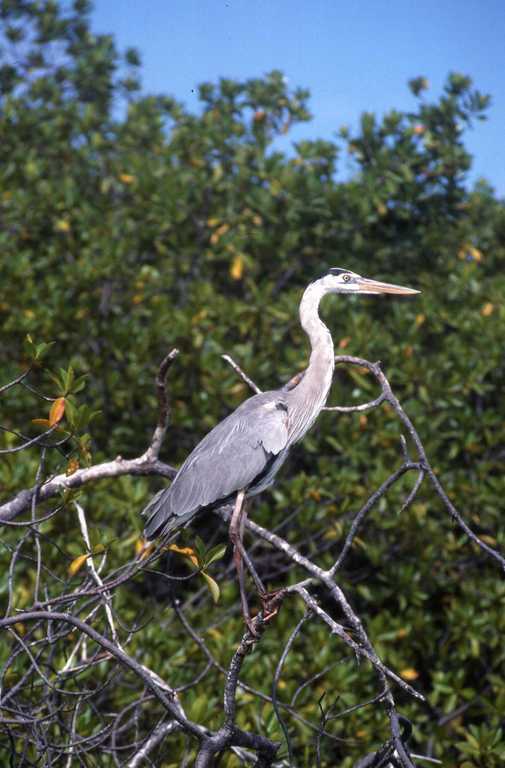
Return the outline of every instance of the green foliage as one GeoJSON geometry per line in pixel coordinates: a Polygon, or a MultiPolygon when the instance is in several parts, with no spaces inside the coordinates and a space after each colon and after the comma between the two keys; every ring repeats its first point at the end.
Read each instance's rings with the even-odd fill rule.
{"type": "MultiPolygon", "coordinates": [[[[278,386],[306,364],[306,344],[296,316],[301,287],[330,266],[346,266],[361,273],[422,288],[416,302],[340,299],[322,308],[337,345],[344,352],[382,360],[449,493],[478,533],[505,550],[500,508],[504,492],[503,349],[505,345],[505,208],[483,181],[470,191],[465,181],[471,160],[463,133],[485,114],[488,101],[464,75],[450,74],[441,97],[431,99],[424,77],[409,82],[418,105],[412,113],[364,114],[357,132],[342,128],[339,141],[302,141],[287,155],[273,149],[275,139],[309,117],[307,90],[289,88],[280,71],[242,82],[225,79],[200,85],[200,111],[193,113],[167,95],[144,95],[139,86],[140,55],[133,49],[120,56],[111,37],[91,33],[88,3],[0,1],[3,39],[0,62],[0,188],[2,283],[0,306],[2,383],[32,365],[37,386],[51,398],[65,398],[65,427],[74,435],[72,451],[47,455],[47,473],[63,470],[74,456],[84,462],[144,451],[156,418],[154,371],[169,346],[178,345],[183,353],[169,374],[172,423],[164,447],[165,458],[178,463],[199,437],[249,393],[219,356],[230,352],[262,388],[278,386]],[[339,156],[347,151],[356,170],[348,181],[336,182],[339,156]]],[[[395,489],[371,516],[343,574],[343,584],[388,665],[413,675],[430,702],[428,709],[406,701],[404,711],[413,718],[419,752],[434,731],[434,754],[465,766],[495,767],[503,762],[505,743],[500,729],[505,713],[501,640],[505,631],[505,594],[496,571],[459,533],[427,489],[406,513],[398,513],[404,496],[395,489]]],[[[325,414],[292,458],[274,490],[254,506],[257,521],[274,525],[296,513],[282,534],[325,566],[333,561],[353,513],[398,462],[400,427],[387,407],[364,416],[325,414]]],[[[344,709],[376,694],[374,680],[315,622],[297,642],[282,680],[282,698],[288,703],[303,679],[329,666],[329,672],[300,694],[300,713],[317,720],[317,698],[331,690],[344,709]]],[[[138,513],[157,483],[125,477],[85,489],[93,546],[106,542],[113,567],[130,558],[143,525],[138,513]]],[[[170,665],[170,684],[183,686],[194,675],[196,654],[175,622],[161,631],[155,599],[149,598],[154,618],[128,649],[155,669],[170,665]]],[[[369,707],[334,722],[332,732],[352,743],[324,742],[323,765],[349,765],[385,734],[381,712],[369,707]]],[[[221,663],[227,663],[241,624],[234,615],[209,628],[214,607],[199,594],[202,578],[181,583],[181,595],[196,594],[192,617],[221,663]]],[[[283,608],[245,673],[250,684],[267,691],[279,653],[298,618],[283,608]]],[[[223,577],[224,529],[215,533],[203,528],[198,570],[219,584],[224,607],[237,603],[235,587],[223,577]]],[[[55,571],[65,580],[71,560],[82,554],[77,522],[68,514],[63,534],[55,517],[45,523],[44,533],[54,541],[55,571]]],[[[202,690],[184,693],[187,715],[218,728],[222,677],[214,671],[202,690]]],[[[3,394],[2,426],[36,435],[33,395],[18,388],[3,394]]],[[[0,482],[6,497],[33,483],[37,451],[2,459],[0,482]]],[[[334,403],[357,403],[377,396],[369,375],[338,369],[331,398],[334,403]]],[[[238,724],[260,723],[269,736],[284,738],[271,708],[240,692],[238,724]]],[[[140,584],[119,594],[116,610],[133,625],[149,590],[140,584]]],[[[313,733],[296,721],[290,725],[301,761],[314,761],[313,733]]],[[[27,602],[36,575],[28,566],[20,579],[16,608],[27,602]]],[[[127,706],[128,689],[117,688],[115,706],[127,706]]],[[[2,445],[15,445],[15,437],[5,432],[2,445]]]]}

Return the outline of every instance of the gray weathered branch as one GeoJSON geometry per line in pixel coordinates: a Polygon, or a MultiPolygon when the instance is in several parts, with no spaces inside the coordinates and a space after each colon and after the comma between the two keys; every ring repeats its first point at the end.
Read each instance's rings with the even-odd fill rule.
{"type": "Polygon", "coordinates": [[[135,459],[124,459],[120,456],[113,460],[78,470],[70,475],[62,473],[40,485],[21,491],[9,501],[0,506],[0,524],[13,520],[26,511],[30,509],[33,497],[36,493],[38,502],[42,502],[59,495],[67,490],[76,490],[89,483],[108,478],[120,477],[126,475],[143,476],[156,475],[172,479],[177,471],[171,466],[156,459],[150,460],[145,458],[145,454],[135,459]]]}

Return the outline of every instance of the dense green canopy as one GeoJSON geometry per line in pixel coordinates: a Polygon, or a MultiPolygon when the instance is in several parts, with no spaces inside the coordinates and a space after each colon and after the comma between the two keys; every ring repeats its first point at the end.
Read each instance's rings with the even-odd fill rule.
{"type": "MultiPolygon", "coordinates": [[[[412,113],[363,114],[357,129],[342,128],[335,141],[301,141],[286,153],[277,142],[297,122],[310,120],[308,91],[290,88],[280,71],[242,82],[225,79],[200,85],[200,109],[194,114],[168,95],[145,95],[140,87],[140,57],[134,49],[120,55],[111,36],[95,35],[89,27],[89,4],[1,0],[0,97],[0,246],[2,269],[0,308],[2,384],[20,373],[41,342],[53,342],[31,381],[48,395],[68,397],[67,423],[79,432],[71,452],[47,454],[46,473],[64,470],[72,458],[83,464],[143,452],[157,418],[154,378],[159,361],[173,345],[182,351],[169,376],[172,419],[162,456],[177,465],[204,432],[245,398],[247,389],[220,357],[228,352],[263,389],[280,385],[305,366],[308,348],[296,314],[302,287],[331,266],[344,266],[365,275],[422,289],[417,300],[328,298],[322,313],[341,352],[381,360],[451,498],[485,541],[505,550],[503,519],[505,432],[503,397],[505,330],[505,207],[485,181],[470,189],[466,176],[472,162],[464,144],[465,131],[485,115],[488,102],[467,77],[452,72],[438,98],[422,76],[408,83],[418,105],[412,113]],[[351,162],[353,171],[345,181],[341,170],[351,162]],[[77,376],[66,381],[70,365],[77,376]]],[[[503,637],[505,630],[505,587],[498,569],[463,537],[427,488],[406,513],[398,514],[407,483],[383,500],[369,520],[342,575],[342,584],[383,659],[428,695],[429,707],[404,700],[404,710],[415,723],[416,752],[432,738],[433,754],[448,764],[493,768],[503,763],[505,743],[498,730],[505,717],[503,637]]],[[[252,517],[272,527],[297,511],[283,535],[328,566],[353,513],[400,460],[400,426],[386,407],[364,415],[325,414],[288,463],[274,489],[253,505],[252,517]]],[[[82,490],[94,545],[107,544],[116,566],[130,558],[142,530],[140,509],[161,481],[124,477],[82,490]]],[[[159,587],[161,604],[150,596],[153,618],[133,651],[155,670],[170,661],[172,683],[183,684],[194,651],[182,645],[178,624],[160,629],[158,618],[167,601],[159,587]]],[[[383,714],[369,707],[335,722],[333,732],[351,742],[323,742],[321,765],[349,765],[384,736],[383,714]]],[[[317,718],[321,692],[347,706],[374,695],[370,674],[348,657],[300,700],[302,715],[317,718]]],[[[288,702],[303,678],[341,659],[341,648],[314,624],[291,655],[282,692],[288,702]]],[[[30,420],[48,417],[44,406],[27,390],[12,389],[2,397],[1,426],[34,436],[41,429],[30,420]]],[[[65,576],[68,563],[83,551],[75,514],[65,510],[47,522],[44,533],[57,543],[52,565],[65,576]]],[[[270,677],[295,618],[283,611],[247,675],[257,688],[270,677]]],[[[0,480],[3,500],[33,483],[39,450],[1,457],[0,480]]],[[[331,403],[359,403],[378,394],[371,378],[361,371],[337,371],[331,403]]],[[[222,684],[218,677],[212,693],[191,689],[184,700],[188,712],[205,724],[216,725],[222,684]]],[[[228,612],[209,633],[213,650],[224,664],[240,631],[240,615],[228,612]]],[[[149,589],[141,578],[117,600],[124,622],[134,622],[149,589]]],[[[259,719],[270,736],[283,737],[271,708],[251,705],[243,694],[241,724],[259,719]]],[[[297,722],[293,727],[300,765],[314,765],[312,734],[297,722]]],[[[27,562],[18,575],[17,608],[29,603],[35,570],[27,562]]],[[[197,626],[208,629],[216,610],[202,597],[190,607],[197,626]]],[[[234,580],[222,583],[221,603],[228,608],[238,605],[234,580]]],[[[1,446],[16,446],[17,437],[5,431],[1,446]]],[[[163,766],[179,765],[178,756],[165,754],[163,766]]],[[[130,690],[118,688],[117,695],[126,706],[130,690]]],[[[13,545],[19,532],[9,531],[4,540],[13,545]]]]}

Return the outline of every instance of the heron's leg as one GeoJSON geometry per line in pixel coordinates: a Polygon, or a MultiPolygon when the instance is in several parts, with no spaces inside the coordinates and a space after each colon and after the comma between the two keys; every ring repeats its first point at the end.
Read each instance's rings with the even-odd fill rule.
{"type": "Polygon", "coordinates": [[[237,574],[239,585],[242,610],[245,622],[249,626],[251,620],[250,617],[247,599],[245,592],[244,575],[243,561],[242,554],[243,550],[242,541],[244,522],[243,517],[245,494],[245,490],[240,490],[237,494],[235,504],[230,523],[229,532],[230,539],[233,546],[233,558],[237,574]]]}
{"type": "Polygon", "coordinates": [[[229,534],[233,547],[233,557],[237,573],[239,585],[242,611],[245,622],[251,632],[255,633],[252,626],[248,603],[245,590],[244,571],[244,560],[254,579],[257,586],[263,591],[263,586],[252,565],[244,549],[242,541],[245,522],[247,514],[245,500],[245,491],[241,490],[237,494],[236,500],[230,523],[229,534]]]}

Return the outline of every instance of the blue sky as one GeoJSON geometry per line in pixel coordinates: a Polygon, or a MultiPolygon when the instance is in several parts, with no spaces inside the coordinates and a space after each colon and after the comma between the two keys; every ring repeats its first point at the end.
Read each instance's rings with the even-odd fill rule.
{"type": "Polygon", "coordinates": [[[222,76],[240,79],[261,75],[274,68],[283,70],[291,85],[309,87],[311,94],[310,107],[314,117],[311,123],[295,128],[288,138],[331,138],[342,124],[355,125],[361,112],[366,110],[381,113],[390,108],[409,109],[415,105],[405,83],[419,74],[428,78],[431,86],[427,96],[437,97],[449,70],[471,75],[480,91],[493,95],[488,121],[478,124],[467,136],[467,145],[475,158],[471,179],[486,178],[503,198],[505,191],[505,0],[364,0],[344,3],[339,0],[142,0],[96,0],[92,23],[96,32],[113,33],[120,48],[136,46],[142,55],[144,90],[171,94],[191,107],[196,105],[195,86],[202,81],[215,80],[222,76]]]}

